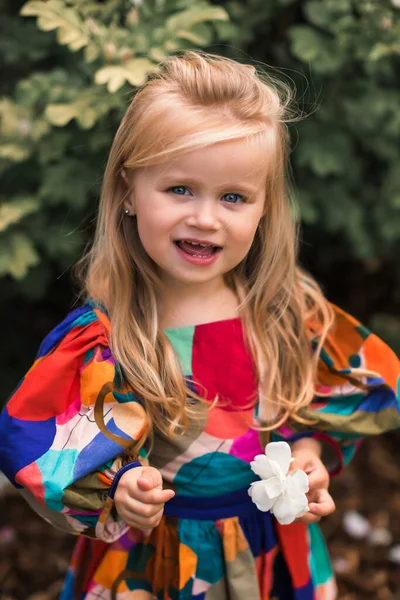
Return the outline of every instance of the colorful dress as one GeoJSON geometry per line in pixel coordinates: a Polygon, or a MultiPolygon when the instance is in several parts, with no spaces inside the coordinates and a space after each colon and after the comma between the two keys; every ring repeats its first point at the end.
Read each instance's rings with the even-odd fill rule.
{"type": "MultiPolygon", "coordinates": [[[[123,451],[144,435],[147,415],[139,398],[126,386],[108,345],[109,321],[104,311],[91,300],[73,312],[44,339],[34,364],[11,397],[0,418],[0,467],[38,514],[56,526],[79,536],[61,599],[143,600],[149,598],[170,600],[328,600],[335,598],[335,585],[324,541],[317,525],[279,525],[269,512],[261,513],[251,501],[246,490],[256,478],[248,463],[263,450],[258,432],[253,427],[257,420],[257,389],[252,361],[246,346],[241,320],[235,319],[166,331],[188,380],[203,397],[211,401],[218,395],[221,402],[212,408],[201,402],[192,403],[197,415],[184,435],[173,441],[157,433],[152,450],[146,456],[146,442],[138,456],[128,459],[123,451]],[[116,513],[113,499],[120,475],[139,464],[150,464],[160,470],[166,486],[174,489],[177,495],[166,504],[161,524],[146,534],[127,526],[116,513]]],[[[319,391],[323,393],[303,414],[317,421],[312,430],[288,425],[273,433],[273,439],[292,441],[303,436],[318,436],[323,442],[324,454],[332,469],[349,460],[362,437],[400,427],[400,410],[395,390],[400,367],[393,351],[351,317],[335,307],[336,324],[322,351],[318,379],[319,391]],[[363,374],[364,368],[374,372],[374,377],[363,374]]]]}

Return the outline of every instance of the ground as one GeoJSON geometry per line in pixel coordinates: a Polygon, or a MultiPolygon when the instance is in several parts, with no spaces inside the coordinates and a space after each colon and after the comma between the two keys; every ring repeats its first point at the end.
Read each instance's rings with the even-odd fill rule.
{"type": "MultiPolygon", "coordinates": [[[[400,600],[400,438],[398,434],[391,434],[382,438],[370,440],[360,449],[352,464],[337,478],[332,481],[331,490],[337,505],[337,511],[323,522],[323,530],[327,539],[339,585],[339,600],[400,600]],[[397,562],[393,561],[397,547],[397,562]]],[[[6,487],[2,487],[0,499],[0,600],[54,600],[58,598],[75,539],[58,531],[36,516],[20,497],[6,487]]]]}

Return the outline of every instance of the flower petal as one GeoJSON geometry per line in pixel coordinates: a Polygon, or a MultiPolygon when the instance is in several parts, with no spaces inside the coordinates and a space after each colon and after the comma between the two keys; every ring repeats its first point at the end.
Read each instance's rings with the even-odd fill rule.
{"type": "Polygon", "coordinates": [[[286,442],[272,442],[266,445],[265,454],[267,458],[277,463],[284,476],[288,474],[289,468],[291,460],[291,450],[290,445],[286,442]]]}
{"type": "Polygon", "coordinates": [[[287,493],[291,496],[298,494],[303,494],[309,491],[309,486],[308,477],[306,473],[299,469],[288,475],[287,480],[287,493]]]}
{"type": "Polygon", "coordinates": [[[275,502],[275,498],[269,498],[266,491],[265,486],[265,481],[259,481],[251,484],[248,492],[252,500],[256,505],[259,510],[265,512],[271,509],[275,502]]]}
{"type": "Polygon", "coordinates": [[[286,487],[286,482],[284,479],[283,481],[276,477],[272,477],[264,481],[266,492],[269,498],[276,498],[283,493],[286,487]]]}
{"type": "Polygon", "coordinates": [[[303,494],[303,498],[299,498],[295,500],[285,497],[282,494],[277,500],[274,505],[271,511],[274,515],[280,524],[288,524],[292,523],[295,519],[304,514],[308,511],[307,497],[303,494]]]}
{"type": "Polygon", "coordinates": [[[284,497],[282,494],[277,500],[274,505],[271,511],[280,524],[289,524],[293,522],[296,518],[294,513],[292,509],[292,503],[290,499],[284,497]]]}
{"type": "Polygon", "coordinates": [[[310,511],[308,504],[307,505],[302,507],[296,514],[296,518],[300,518],[301,517],[305,514],[310,511]]]}
{"type": "Polygon", "coordinates": [[[256,456],[250,464],[252,471],[262,479],[266,479],[273,476],[274,472],[271,466],[270,462],[265,455],[261,454],[256,456]]]}

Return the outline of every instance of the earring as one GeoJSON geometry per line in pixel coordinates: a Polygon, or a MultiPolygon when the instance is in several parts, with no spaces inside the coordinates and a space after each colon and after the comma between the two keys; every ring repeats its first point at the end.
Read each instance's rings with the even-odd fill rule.
{"type": "Polygon", "coordinates": [[[130,213],[129,209],[125,209],[124,211],[125,215],[129,215],[130,213]]]}

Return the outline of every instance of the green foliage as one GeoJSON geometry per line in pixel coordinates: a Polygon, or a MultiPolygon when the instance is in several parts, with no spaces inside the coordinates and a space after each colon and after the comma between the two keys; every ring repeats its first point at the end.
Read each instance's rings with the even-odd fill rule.
{"type": "Polygon", "coordinates": [[[281,67],[284,77],[298,88],[298,101],[303,112],[309,116],[292,127],[295,148],[292,159],[298,197],[304,222],[327,234],[341,235],[349,257],[368,263],[372,260],[384,260],[398,252],[400,237],[400,214],[399,207],[400,185],[399,169],[400,149],[400,92],[398,81],[400,50],[400,11],[395,0],[306,0],[299,4],[276,0],[266,3],[250,0],[246,7],[238,0],[227,3],[228,12],[238,23],[238,34],[246,51],[261,62],[281,67]]]}

